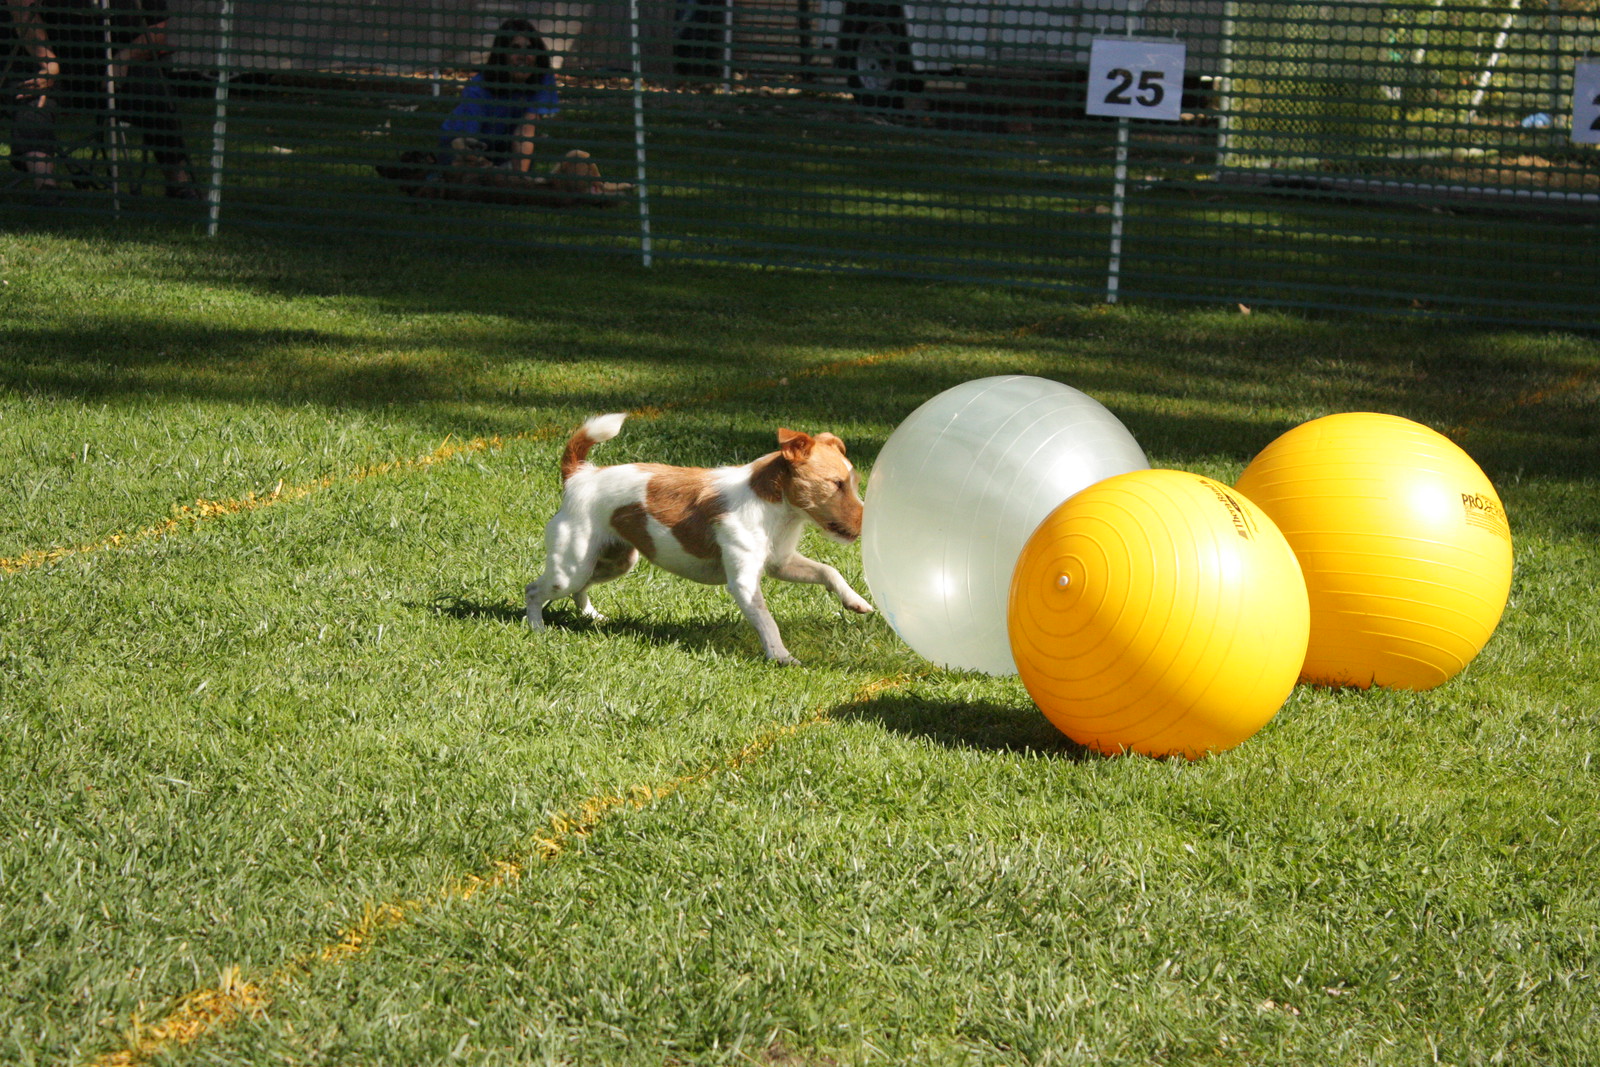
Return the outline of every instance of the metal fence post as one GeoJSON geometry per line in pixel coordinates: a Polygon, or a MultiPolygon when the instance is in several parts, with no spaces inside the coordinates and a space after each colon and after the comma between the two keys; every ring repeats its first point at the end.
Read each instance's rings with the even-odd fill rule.
{"type": "Polygon", "coordinates": [[[444,49],[443,16],[438,0],[430,0],[428,25],[430,73],[429,71],[430,95],[436,99],[442,96],[442,88],[444,49]]]}
{"type": "Polygon", "coordinates": [[[1237,29],[1237,0],[1226,0],[1223,11],[1220,46],[1221,50],[1219,78],[1217,83],[1218,95],[1217,141],[1216,166],[1219,170],[1231,165],[1233,115],[1234,69],[1234,40],[1237,29]]]}
{"type": "Polygon", "coordinates": [[[1471,97],[1467,117],[1468,124],[1475,121],[1487,95],[1495,72],[1502,60],[1514,25],[1520,13],[1521,0],[1510,0],[1509,8],[1504,14],[1491,46],[1491,51],[1486,63],[1473,81],[1474,91],[1471,97]]]}
{"type": "MultiPolygon", "coordinates": [[[[1129,154],[1130,119],[1120,115],[1117,119],[1117,133],[1113,188],[1113,196],[1105,303],[1117,304],[1119,291],[1126,196],[1127,166],[1129,154]]],[[[1134,35],[1134,21],[1131,17],[1124,20],[1124,36],[1131,39],[1134,35]]]]}
{"type": "Polygon", "coordinates": [[[644,85],[639,0],[630,0],[629,9],[630,31],[630,46],[633,81],[632,101],[635,142],[635,180],[639,206],[641,263],[646,268],[652,266],[653,253],[647,180],[647,153],[644,108],[644,85]]]}
{"type": "Polygon", "coordinates": [[[106,104],[105,127],[105,148],[113,214],[121,214],[121,193],[120,170],[122,141],[117,102],[119,80],[116,75],[115,48],[112,32],[112,15],[109,0],[100,0],[97,6],[102,25],[103,58],[105,66],[105,94],[106,104]]]}
{"type": "Polygon", "coordinates": [[[722,23],[722,77],[723,91],[730,94],[733,90],[733,70],[734,0],[724,0],[722,23]]]}
{"type": "Polygon", "coordinates": [[[233,0],[221,0],[218,23],[217,80],[214,98],[214,113],[211,162],[211,179],[206,192],[207,212],[207,235],[214,238],[220,230],[221,190],[224,172],[228,101],[230,84],[230,53],[232,49],[233,0]]]}

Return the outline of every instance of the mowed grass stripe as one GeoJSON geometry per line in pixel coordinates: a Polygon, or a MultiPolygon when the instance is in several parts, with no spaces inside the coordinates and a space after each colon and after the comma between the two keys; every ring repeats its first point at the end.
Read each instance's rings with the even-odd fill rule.
{"type": "MultiPolygon", "coordinates": [[[[514,443],[541,442],[571,431],[571,426],[548,425],[510,436],[478,437],[456,443],[447,438],[436,450],[409,458],[399,457],[295,485],[279,484],[267,493],[228,499],[198,499],[192,504],[177,505],[169,518],[132,532],[118,532],[92,542],[26,550],[12,557],[0,557],[0,572],[13,573],[51,565],[72,557],[148,543],[210,521],[299,500],[339,484],[353,484],[376,477],[424,471],[458,456],[496,452],[514,443]]],[[[669,412],[748,396],[789,384],[791,378],[819,378],[926,353],[950,345],[979,345],[1009,338],[1023,338],[1067,317],[1056,316],[1024,326],[990,335],[937,344],[931,342],[899,347],[860,358],[836,361],[796,371],[791,376],[759,379],[697,396],[634,409],[628,413],[635,418],[657,418],[669,412]]]]}
{"type": "MultiPolygon", "coordinates": [[[[517,434],[473,438],[458,442],[447,438],[436,450],[411,457],[398,457],[294,485],[279,484],[265,493],[225,499],[198,498],[191,504],[176,505],[168,518],[137,530],[114,533],[95,541],[25,550],[11,557],[0,557],[0,573],[13,573],[48,566],[72,557],[145,544],[211,521],[305,499],[335,485],[356,483],[380,476],[421,472],[460,456],[497,452],[513,444],[543,442],[572,430],[564,424],[543,426],[517,434]]],[[[942,342],[928,342],[898,347],[862,357],[825,363],[775,378],[757,379],[692,397],[635,408],[628,413],[635,419],[653,419],[674,411],[743,398],[789,385],[793,379],[817,379],[920,355],[943,347],[978,346],[1025,338],[1072,316],[1058,315],[1003,331],[942,342]]],[[[1588,366],[1558,381],[1529,388],[1508,402],[1464,420],[1442,431],[1457,442],[1498,418],[1554,400],[1584,388],[1600,369],[1588,366]]]]}
{"type": "MultiPolygon", "coordinates": [[[[363,903],[359,907],[362,918],[325,943],[266,975],[251,979],[236,968],[226,968],[215,983],[181,995],[170,1012],[154,1024],[135,1020],[125,1048],[102,1056],[93,1062],[111,1067],[143,1063],[163,1052],[203,1040],[207,1035],[266,1009],[284,991],[317,968],[343,965],[360,958],[383,936],[441,908],[517,884],[530,871],[561,856],[576,841],[587,836],[607,820],[638,810],[761,758],[781,741],[831,722],[835,714],[910,683],[910,676],[877,679],[858,689],[842,703],[759,734],[729,756],[659,783],[642,783],[622,791],[588,796],[556,812],[516,856],[494,860],[482,871],[468,873],[420,897],[363,903]]],[[[551,425],[510,437],[478,438],[461,442],[446,441],[430,454],[361,467],[342,477],[332,476],[301,486],[277,487],[272,493],[242,502],[198,502],[191,517],[178,520],[151,537],[162,536],[184,522],[193,524],[304,497],[337,484],[353,484],[383,475],[417,473],[460,455],[494,453],[512,444],[548,440],[568,431],[568,427],[551,425]]],[[[648,420],[676,410],[787,385],[783,379],[760,379],[711,394],[634,410],[630,416],[648,420]]],[[[820,377],[933,350],[943,345],[921,344],[806,369],[793,376],[820,377]]],[[[1582,371],[1561,382],[1529,389],[1501,408],[1508,410],[1533,406],[1581,387],[1590,375],[1582,371]]],[[[1465,421],[1451,432],[1456,437],[1494,417],[1487,415],[1465,421]]],[[[1022,337],[1049,324],[1048,319],[998,336],[1022,337]]],[[[108,540],[103,548],[132,543],[108,540]]]]}
{"type": "MultiPolygon", "coordinates": [[[[350,484],[389,474],[423,470],[461,455],[495,451],[507,443],[503,438],[476,438],[465,442],[455,443],[447,439],[436,450],[408,459],[395,459],[358,468],[344,475],[328,475],[311,482],[288,486],[280,483],[267,493],[226,500],[197,499],[192,505],[178,505],[169,519],[134,532],[113,534],[98,541],[78,545],[26,551],[15,557],[0,558],[0,570],[11,573],[49,565],[74,556],[150,542],[202,523],[302,499],[338,484],[350,484]]],[[[544,439],[557,433],[553,427],[523,435],[529,439],[544,439]]]]}
{"type": "Polygon", "coordinates": [[[815,709],[804,719],[766,729],[729,755],[659,783],[642,783],[622,791],[593,795],[555,813],[517,855],[492,861],[482,872],[471,872],[422,897],[363,904],[362,919],[325,944],[301,955],[272,973],[258,978],[245,977],[237,968],[226,968],[214,985],[201,987],[179,997],[171,1011],[153,1024],[136,1019],[128,1036],[129,1047],[101,1055],[92,1062],[99,1067],[131,1067],[174,1048],[190,1045],[237,1020],[264,1011],[282,991],[319,967],[340,966],[360,958],[382,935],[437,909],[517,884],[526,873],[563,855],[575,840],[588,836],[605,821],[647,806],[760,760],[784,740],[834,722],[836,715],[914,682],[919,675],[901,675],[864,684],[841,703],[815,709]]]}
{"type": "Polygon", "coordinates": [[[1576,392],[1584,388],[1600,371],[1600,366],[1590,366],[1579,369],[1557,382],[1529,388],[1509,402],[1491,410],[1484,411],[1445,431],[1447,436],[1459,442],[1473,431],[1511,413],[1540,405],[1576,392]]]}

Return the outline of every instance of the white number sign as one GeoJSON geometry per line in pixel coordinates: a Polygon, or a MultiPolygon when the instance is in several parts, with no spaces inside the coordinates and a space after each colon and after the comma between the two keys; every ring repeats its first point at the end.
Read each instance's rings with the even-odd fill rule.
{"type": "Polygon", "coordinates": [[[1097,38],[1092,40],[1086,112],[1090,115],[1172,121],[1181,120],[1182,91],[1187,49],[1182,42],[1133,38],[1097,38]]]}
{"type": "Polygon", "coordinates": [[[1575,64],[1572,139],[1574,143],[1600,144],[1600,60],[1582,60],[1575,64]]]}

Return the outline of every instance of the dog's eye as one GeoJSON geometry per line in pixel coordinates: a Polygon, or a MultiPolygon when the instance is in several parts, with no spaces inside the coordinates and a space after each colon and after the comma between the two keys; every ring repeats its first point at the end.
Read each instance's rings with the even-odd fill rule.
{"type": "Polygon", "coordinates": [[[844,479],[836,479],[834,482],[836,489],[841,493],[847,492],[848,482],[844,479]]]}

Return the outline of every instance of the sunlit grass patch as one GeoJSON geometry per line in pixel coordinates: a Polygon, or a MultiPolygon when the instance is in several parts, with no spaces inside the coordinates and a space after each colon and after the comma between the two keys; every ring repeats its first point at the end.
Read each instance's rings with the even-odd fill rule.
{"type": "MultiPolygon", "coordinates": [[[[602,1062],[629,1063],[1182,1062],[1216,1058],[1256,1063],[1583,1062],[1594,1057],[1599,793],[1595,776],[1597,505],[1593,483],[1600,352],[1589,338],[1275,315],[1075,306],[1041,294],[760,272],[636,268],[446,252],[436,258],[258,242],[155,242],[37,233],[0,236],[8,286],[0,310],[0,558],[31,561],[0,576],[0,1060],[73,1063],[121,1053],[158,1062],[602,1062]],[[1299,420],[1341,410],[1389,410],[1454,434],[1498,485],[1516,538],[1516,581],[1502,627],[1466,673],[1428,694],[1297,689],[1274,720],[1240,748],[1198,763],[1093,757],[1053,730],[1013,679],[936,670],[904,646],[882,618],[847,615],[819,589],[768,583],[769,602],[803,669],[771,667],[725,592],[644,568],[595,592],[603,625],[556,604],[540,636],[522,624],[522,586],[539,572],[562,435],[588,413],[637,412],[600,461],[743,462],[773,448],[777,426],[840,432],[866,475],[896,423],[935,392],[975,376],[1021,372],[1063,380],[1106,402],[1158,463],[1231,481],[1259,448],[1299,420]]],[[[810,538],[809,549],[866,591],[858,550],[810,538]]]]}

